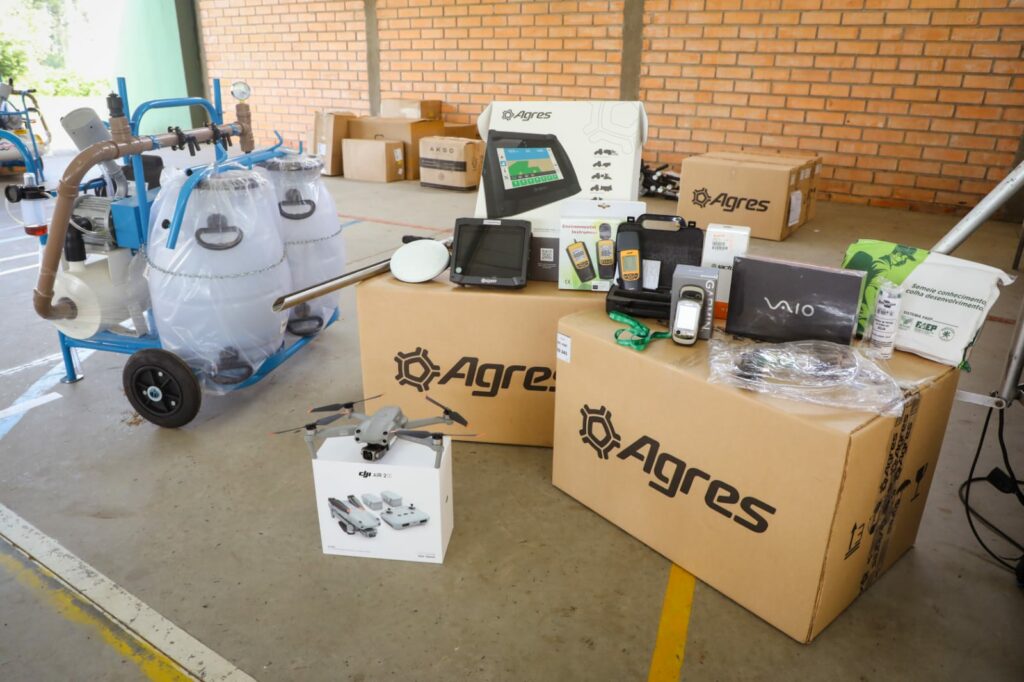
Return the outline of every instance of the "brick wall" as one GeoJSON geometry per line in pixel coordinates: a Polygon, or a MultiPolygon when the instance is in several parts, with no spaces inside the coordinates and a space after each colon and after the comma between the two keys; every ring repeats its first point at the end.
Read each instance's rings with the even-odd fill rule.
{"type": "MultiPolygon", "coordinates": [[[[1009,171],[1024,129],[1024,3],[1020,0],[645,0],[640,94],[652,122],[645,158],[675,165],[685,156],[710,150],[757,147],[818,152],[826,158],[823,194],[833,200],[929,210],[953,210],[972,205],[1009,171]]],[[[619,97],[623,1],[377,0],[382,95],[445,99],[445,119],[467,123],[495,98],[559,99],[619,97]]],[[[255,87],[253,102],[261,130],[273,123],[293,141],[306,133],[312,111],[323,108],[368,109],[363,2],[357,1],[198,0],[208,71],[228,81],[242,77],[255,87]]]]}
{"type": "Polygon", "coordinates": [[[431,2],[427,0],[378,0],[382,97],[442,97],[447,120],[460,123],[469,122],[490,102],[496,99],[618,99],[619,91],[623,1],[550,2],[491,0],[472,2],[431,2]]]}
{"type": "Polygon", "coordinates": [[[974,203],[1009,172],[1024,129],[1024,8],[1024,3],[1002,0],[724,0],[692,1],[646,0],[641,93],[651,119],[650,155],[674,164],[685,155],[750,146],[814,152],[824,155],[823,198],[876,205],[951,210],[974,203]]]}
{"type": "Polygon", "coordinates": [[[316,2],[301,0],[198,0],[198,16],[207,77],[220,77],[226,103],[233,102],[227,91],[234,80],[245,80],[253,89],[250,101],[259,143],[273,141],[273,129],[279,131],[290,146],[308,141],[314,112],[323,109],[343,109],[365,113],[369,111],[366,66],[366,32],[362,0],[331,0],[316,2]]]}

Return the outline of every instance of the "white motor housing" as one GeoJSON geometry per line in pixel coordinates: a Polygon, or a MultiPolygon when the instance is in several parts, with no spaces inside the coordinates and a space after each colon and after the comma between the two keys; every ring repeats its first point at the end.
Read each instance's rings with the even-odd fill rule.
{"type": "MultiPolygon", "coordinates": [[[[276,214],[281,235],[285,243],[294,291],[343,275],[345,271],[345,245],[335,203],[321,180],[322,160],[316,157],[294,154],[265,161],[262,169],[273,184],[277,198],[276,214]]],[[[340,292],[333,292],[295,307],[291,311],[288,326],[288,332],[305,336],[317,333],[323,328],[338,309],[340,292]]]]}
{"type": "Polygon", "coordinates": [[[54,286],[54,301],[69,299],[74,304],[77,314],[73,319],[54,320],[55,326],[67,336],[78,339],[88,339],[100,332],[111,330],[127,333],[142,333],[146,331],[144,313],[149,306],[149,294],[140,261],[127,249],[114,249],[104,254],[90,254],[84,262],[66,262],[56,278],[54,286]],[[130,318],[135,326],[134,331],[119,328],[120,324],[130,318]]]}
{"type": "Polygon", "coordinates": [[[146,254],[150,266],[148,277],[154,317],[162,347],[181,356],[197,373],[205,389],[222,394],[251,376],[268,357],[282,346],[287,314],[273,312],[272,303],[291,288],[291,276],[275,218],[277,208],[273,190],[267,179],[254,170],[232,169],[212,175],[199,182],[190,196],[181,225],[176,248],[168,248],[169,229],[163,227],[165,219],[170,225],[182,181],[173,182],[162,188],[151,226],[146,254]]]}

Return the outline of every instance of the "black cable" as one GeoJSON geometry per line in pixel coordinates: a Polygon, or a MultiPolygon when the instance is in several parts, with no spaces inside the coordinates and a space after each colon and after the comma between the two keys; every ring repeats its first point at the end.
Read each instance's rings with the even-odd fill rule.
{"type": "MultiPolygon", "coordinates": [[[[991,531],[995,533],[1014,546],[1022,552],[1024,552],[1024,545],[1019,543],[996,526],[978,511],[971,507],[970,512],[974,515],[975,519],[991,531]]],[[[964,493],[967,487],[975,483],[984,482],[989,482],[988,477],[980,477],[975,477],[963,482],[958,489],[958,496],[962,504],[966,504],[964,493]]],[[[1024,483],[1024,481],[1017,480],[1017,484],[1024,483]]],[[[1009,560],[1014,557],[1002,557],[1009,560]]]]}
{"type": "Polygon", "coordinates": [[[1015,483],[1014,492],[1019,502],[1024,505],[1024,494],[1021,490],[1020,484],[1011,465],[1008,454],[1008,449],[1005,443],[1004,436],[1004,432],[1005,410],[1000,410],[998,423],[997,438],[1001,451],[1003,462],[1006,468],[1006,472],[1015,483]]]}
{"type": "MultiPolygon", "coordinates": [[[[974,524],[973,515],[978,515],[970,506],[970,494],[972,481],[976,478],[975,473],[994,408],[988,409],[977,448],[965,484],[965,491],[962,499],[968,523],[972,533],[981,547],[1002,567],[1012,572],[1016,572],[1016,566],[992,551],[980,536],[974,524]]],[[[1010,560],[1017,562],[1021,561],[1024,556],[1010,560]]],[[[1000,420],[1002,423],[1002,411],[1000,411],[1000,420]]],[[[983,521],[987,526],[992,527],[988,522],[983,521]]],[[[1000,438],[1001,445],[1005,444],[1000,438]]],[[[1006,536],[1000,531],[1000,535],[1006,536]]],[[[1012,543],[1019,547],[1018,543],[1012,543]]]]}

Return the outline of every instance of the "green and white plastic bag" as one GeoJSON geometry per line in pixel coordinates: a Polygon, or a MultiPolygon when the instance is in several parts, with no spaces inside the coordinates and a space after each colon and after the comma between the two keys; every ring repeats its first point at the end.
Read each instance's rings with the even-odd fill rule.
{"type": "Polygon", "coordinates": [[[865,285],[859,310],[858,333],[865,332],[882,281],[887,279],[900,286],[902,297],[902,308],[895,345],[897,349],[914,353],[935,361],[956,366],[966,362],[971,347],[989,312],[999,296],[999,284],[1008,285],[1015,280],[999,269],[927,250],[878,240],[859,240],[848,247],[842,267],[866,272],[865,285]]]}

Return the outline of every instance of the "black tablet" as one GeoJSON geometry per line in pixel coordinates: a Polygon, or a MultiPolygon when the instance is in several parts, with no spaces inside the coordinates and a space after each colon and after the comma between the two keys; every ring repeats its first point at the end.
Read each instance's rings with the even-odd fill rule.
{"type": "Polygon", "coordinates": [[[574,169],[563,147],[555,135],[494,131],[489,131],[482,177],[488,219],[513,215],[544,206],[574,195],[581,191],[574,169]]]}
{"type": "Polygon", "coordinates": [[[456,221],[452,245],[452,259],[449,279],[455,284],[514,288],[525,287],[529,253],[531,225],[529,221],[460,218],[456,221]]]}

